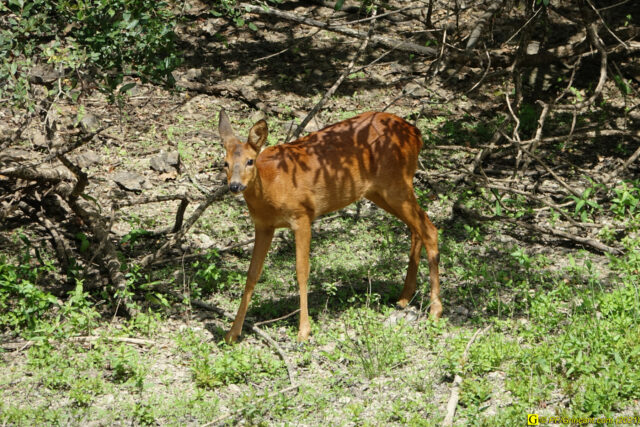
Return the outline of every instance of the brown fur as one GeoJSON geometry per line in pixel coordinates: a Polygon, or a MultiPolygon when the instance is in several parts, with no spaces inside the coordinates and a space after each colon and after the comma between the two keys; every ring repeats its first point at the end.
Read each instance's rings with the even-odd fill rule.
{"type": "Polygon", "coordinates": [[[407,224],[412,234],[409,264],[405,284],[398,303],[402,307],[406,306],[414,293],[421,248],[425,246],[429,263],[431,286],[431,316],[440,318],[442,307],[439,297],[438,244],[437,230],[417,203],[413,188],[413,180],[422,143],[420,131],[399,117],[386,113],[368,112],[332,125],[290,143],[261,149],[268,132],[266,122],[262,120],[251,127],[247,143],[240,142],[234,135],[226,114],[221,111],[219,129],[226,149],[227,177],[231,190],[242,191],[256,228],[256,241],[241,304],[232,327],[227,336],[227,341],[235,341],[240,334],[253,289],[260,275],[264,260],[276,228],[286,227],[293,229],[296,240],[296,270],[300,293],[300,319],[298,341],[307,340],[310,332],[307,307],[307,283],[309,272],[309,251],[312,222],[317,216],[337,210],[363,198],[369,199],[407,224]]]}

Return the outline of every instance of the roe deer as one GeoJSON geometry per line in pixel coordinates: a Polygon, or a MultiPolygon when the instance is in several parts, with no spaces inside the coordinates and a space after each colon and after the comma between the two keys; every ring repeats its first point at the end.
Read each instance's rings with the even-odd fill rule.
{"type": "Polygon", "coordinates": [[[307,282],[309,274],[309,257],[312,221],[319,216],[342,208],[365,197],[403,221],[411,230],[411,245],[408,268],[403,289],[397,304],[402,308],[406,307],[416,290],[416,280],[422,246],[426,248],[430,273],[430,313],[436,320],[441,316],[442,306],[439,296],[439,259],[437,230],[417,202],[413,187],[413,180],[422,143],[421,135],[418,129],[397,116],[379,112],[367,112],[312,133],[291,143],[262,148],[267,138],[268,129],[265,120],[257,121],[250,130],[247,142],[242,142],[235,136],[226,113],[222,109],[219,119],[219,132],[226,151],[225,166],[229,188],[234,193],[242,192],[255,226],[255,242],[244,291],[238,311],[232,326],[226,337],[227,342],[234,342],[241,333],[248,306],[276,228],[288,227],[294,231],[296,246],[296,273],[299,286],[300,307],[298,341],[306,341],[310,333],[307,303],[307,282]]]}

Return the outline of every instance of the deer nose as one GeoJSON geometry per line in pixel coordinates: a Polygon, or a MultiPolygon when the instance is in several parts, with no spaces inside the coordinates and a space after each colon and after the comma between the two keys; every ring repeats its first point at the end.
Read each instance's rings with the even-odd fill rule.
{"type": "Polygon", "coordinates": [[[246,186],[241,184],[242,183],[235,182],[233,182],[229,184],[229,188],[231,192],[236,193],[237,193],[246,189],[246,186]]]}

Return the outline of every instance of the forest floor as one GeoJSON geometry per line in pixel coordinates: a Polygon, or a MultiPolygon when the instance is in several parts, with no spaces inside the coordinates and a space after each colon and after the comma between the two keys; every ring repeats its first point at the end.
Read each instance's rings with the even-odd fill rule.
{"type": "MultiPolygon", "coordinates": [[[[407,425],[441,425],[458,375],[461,379],[455,425],[525,425],[528,415],[575,417],[640,417],[639,374],[633,365],[640,357],[638,284],[640,253],[634,246],[620,256],[604,255],[561,238],[543,235],[503,222],[474,222],[457,213],[457,204],[483,209],[497,205],[491,195],[457,179],[507,114],[504,103],[505,75],[490,75],[476,91],[463,95],[483,74],[484,69],[467,67],[437,79],[428,78],[433,69],[417,55],[394,51],[373,66],[352,73],[306,129],[310,132],[368,110],[385,110],[416,123],[425,140],[415,184],[419,202],[440,231],[440,268],[444,316],[438,323],[428,318],[428,267],[423,255],[417,295],[404,313],[394,309],[406,272],[411,237],[405,225],[366,200],[316,221],[313,228],[309,302],[313,328],[309,343],[297,344],[297,315],[278,319],[298,309],[294,239],[290,231],[279,232],[274,240],[246,319],[256,324],[277,343],[295,372],[295,388],[276,349],[245,327],[241,342],[230,347],[222,342],[231,320],[175,297],[176,292],[235,313],[251,255],[253,226],[243,199],[229,194],[209,207],[176,250],[144,270],[134,269],[136,260],[158,247],[166,237],[148,232],[172,226],[179,201],[124,207],[113,218],[112,237],[124,243],[130,282],[135,284],[143,310],[134,318],[115,317],[101,290],[104,284],[87,280],[73,290],[56,283],[50,255],[35,252],[40,236],[30,229],[2,230],[0,236],[5,274],[11,261],[44,259],[32,280],[56,299],[58,308],[29,340],[6,333],[0,359],[0,422],[4,425],[113,425],[136,424],[179,425],[407,425]]],[[[99,202],[139,195],[171,194],[224,185],[223,148],[217,133],[218,112],[225,108],[237,133],[245,136],[252,123],[265,116],[270,130],[268,145],[283,141],[294,121],[299,122],[339,76],[362,41],[295,23],[254,19],[257,30],[238,29],[203,13],[205,6],[193,3],[189,14],[204,16],[179,32],[185,53],[186,65],[175,73],[178,84],[196,90],[174,92],[138,80],[121,108],[109,103],[99,94],[85,100],[81,109],[59,110],[60,120],[88,119],[110,126],[81,151],[90,179],[86,192],[99,202]],[[161,152],[180,154],[179,169],[152,170],[150,165],[161,152]],[[254,108],[260,101],[270,108],[266,116],[254,108]]],[[[612,146],[597,157],[577,142],[565,149],[582,168],[613,163],[635,149],[629,144],[603,141],[612,146]]],[[[515,196],[508,205],[524,219],[543,215],[515,196]]],[[[402,35],[416,24],[380,20],[387,34],[402,35]]],[[[614,231],[623,219],[593,208],[591,221],[608,221],[614,231]]],[[[287,4],[291,12],[327,16],[329,9],[287,4]]],[[[584,190],[584,178],[577,171],[562,171],[568,183],[584,190]]],[[[617,109],[621,101],[612,82],[604,94],[617,109]]],[[[41,130],[35,127],[25,134],[31,145],[42,141],[41,130]]],[[[380,50],[370,49],[357,63],[366,65],[379,56],[380,50]]]]}

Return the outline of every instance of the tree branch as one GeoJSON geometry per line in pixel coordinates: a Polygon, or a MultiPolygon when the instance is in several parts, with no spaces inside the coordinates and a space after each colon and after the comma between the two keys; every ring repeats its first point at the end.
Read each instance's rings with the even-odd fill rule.
{"type": "MultiPolygon", "coordinates": [[[[244,3],[240,3],[239,7],[249,12],[267,16],[275,17],[286,20],[320,28],[348,36],[360,39],[365,39],[368,34],[343,26],[333,25],[328,23],[309,18],[302,17],[294,14],[273,9],[265,9],[259,6],[244,3]]],[[[423,46],[414,43],[373,35],[371,39],[372,44],[390,47],[394,47],[398,50],[423,55],[429,57],[435,57],[438,53],[437,49],[423,46]]]]}

